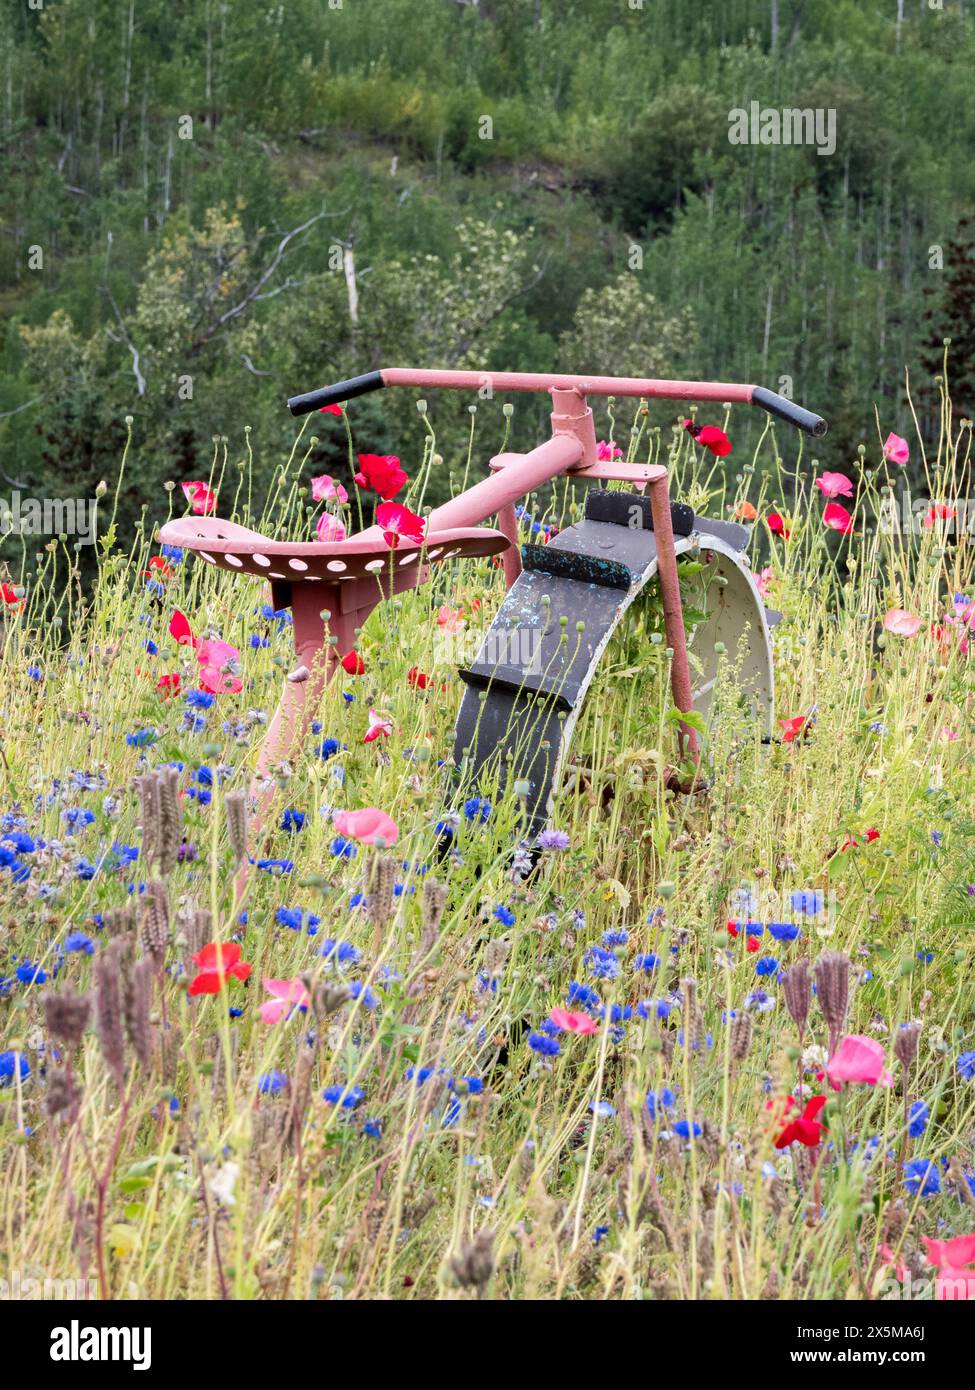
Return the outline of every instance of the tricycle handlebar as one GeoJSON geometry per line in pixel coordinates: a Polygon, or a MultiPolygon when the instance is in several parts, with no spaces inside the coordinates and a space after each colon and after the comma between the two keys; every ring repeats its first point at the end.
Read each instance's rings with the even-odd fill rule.
{"type": "Polygon", "coordinates": [[[584,396],[593,395],[754,404],[817,438],[825,434],[829,426],[823,418],[764,388],[741,384],[630,378],[574,376],[570,375],[502,372],[448,371],[391,368],[374,371],[288,399],[288,408],[294,416],[304,415],[387,386],[405,386],[420,389],[470,389],[491,395],[516,391],[537,392],[556,390],[575,391],[584,396]]]}

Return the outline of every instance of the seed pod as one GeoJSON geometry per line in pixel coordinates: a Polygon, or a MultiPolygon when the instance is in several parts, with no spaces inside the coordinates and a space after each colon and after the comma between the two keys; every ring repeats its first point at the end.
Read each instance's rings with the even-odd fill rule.
{"type": "Polygon", "coordinates": [[[66,1046],[74,1047],[79,1044],[89,1021],[91,1010],[90,996],[76,993],[69,985],[58,991],[50,991],[44,995],[45,1020],[47,1032],[55,1039],[66,1046]]]}
{"type": "Polygon", "coordinates": [[[115,950],[110,947],[100,954],[95,965],[97,1023],[102,1052],[105,1061],[120,1087],[123,1079],[124,1043],[121,997],[121,977],[118,956],[115,950]]]}
{"type": "Polygon", "coordinates": [[[153,1032],[150,1017],[154,974],[157,968],[155,960],[150,954],[135,966],[125,988],[125,1021],[127,1034],[140,1065],[147,1070],[152,1062],[153,1032]]]}
{"type": "Polygon", "coordinates": [[[830,1051],[834,1050],[847,1015],[849,995],[850,958],[841,952],[827,951],[820,956],[815,968],[817,995],[821,1009],[830,1031],[830,1051]]]}
{"type": "Polygon", "coordinates": [[[247,855],[248,833],[248,794],[242,789],[228,792],[224,799],[228,836],[236,864],[240,864],[247,855]]]}
{"type": "Polygon", "coordinates": [[[163,882],[156,880],[147,885],[143,900],[144,904],[142,922],[142,941],[144,950],[153,963],[156,969],[161,970],[163,966],[170,933],[170,916],[167,889],[163,882]]]}
{"type": "Polygon", "coordinates": [[[922,1027],[920,1021],[910,1021],[900,1027],[895,1035],[893,1049],[896,1057],[903,1067],[909,1068],[917,1056],[919,1043],[919,1038],[922,1027]]]}
{"type": "Polygon", "coordinates": [[[801,1040],[807,1023],[811,1002],[811,979],[809,962],[803,959],[798,961],[783,974],[781,984],[783,995],[788,1012],[798,1028],[801,1040]]]}
{"type": "Polygon", "coordinates": [[[474,1288],[479,1298],[483,1296],[493,1274],[495,1266],[493,1245],[494,1235],[492,1231],[485,1229],[477,1233],[472,1241],[463,1246],[459,1253],[449,1259],[449,1268],[454,1278],[461,1288],[474,1288]]]}

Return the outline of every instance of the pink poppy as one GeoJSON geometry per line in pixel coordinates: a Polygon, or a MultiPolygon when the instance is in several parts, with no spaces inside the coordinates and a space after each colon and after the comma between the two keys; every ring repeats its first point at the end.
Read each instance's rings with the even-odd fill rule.
{"type": "Polygon", "coordinates": [[[829,528],[846,535],[853,534],[853,519],[847,509],[837,502],[829,502],[823,511],[823,523],[829,528]]]}
{"type": "Polygon", "coordinates": [[[340,542],[346,538],[346,528],[342,521],[326,511],[319,518],[316,525],[316,533],[319,541],[327,543],[332,542],[340,542]]]}
{"type": "Polygon", "coordinates": [[[296,978],[292,980],[274,979],[265,977],[263,981],[264,988],[273,997],[260,1006],[260,1014],[264,1024],[273,1024],[290,1015],[293,1009],[306,1010],[309,1004],[309,996],[300,979],[296,978]]]}
{"type": "Polygon", "coordinates": [[[827,1065],[827,1074],[832,1082],[862,1083],[889,1086],[893,1081],[892,1074],[884,1068],[885,1055],[883,1046],[875,1040],[859,1035],[847,1035],[842,1041],[827,1065]]]}
{"type": "Polygon", "coordinates": [[[883,628],[887,631],[899,636],[912,637],[918,632],[921,626],[921,619],[910,614],[902,609],[893,608],[887,612],[883,620],[883,628]]]}
{"type": "Polygon", "coordinates": [[[830,499],[841,497],[853,497],[853,483],[845,474],[826,471],[816,480],[815,485],[819,488],[824,496],[830,499]]]}
{"type": "Polygon", "coordinates": [[[377,524],[383,528],[384,539],[391,549],[396,549],[401,538],[417,544],[422,542],[426,521],[403,505],[392,502],[383,502],[376,509],[375,515],[377,524]]]}
{"type": "Polygon", "coordinates": [[[225,693],[238,693],[243,687],[243,682],[239,674],[240,653],[234,646],[222,641],[208,639],[196,644],[197,656],[201,666],[200,682],[203,688],[213,694],[225,693]]]}
{"type": "Polygon", "coordinates": [[[551,1012],[550,1017],[553,1024],[560,1029],[584,1036],[598,1033],[599,1029],[598,1023],[584,1012],[578,1012],[570,1011],[560,1007],[554,1007],[551,1012]]]}
{"type": "Polygon", "coordinates": [[[348,501],[348,493],[342,484],[338,483],[328,474],[322,474],[311,479],[311,492],[313,500],[317,502],[326,501],[336,501],[343,504],[348,501]]]}
{"type": "Polygon", "coordinates": [[[462,631],[466,625],[461,616],[462,609],[453,610],[447,605],[442,605],[437,612],[436,623],[450,634],[456,634],[462,631]]]}
{"type": "Polygon", "coordinates": [[[975,1270],[970,1267],[975,1261],[975,1233],[952,1238],[945,1241],[922,1237],[927,1252],[929,1263],[937,1269],[935,1296],[938,1301],[965,1301],[975,1299],[975,1270]]]}
{"type": "Polygon", "coordinates": [[[923,525],[930,530],[938,520],[944,521],[953,520],[958,516],[956,510],[943,503],[938,503],[930,506],[923,519],[923,525]]]}
{"type": "Polygon", "coordinates": [[[363,843],[380,847],[388,847],[396,843],[398,838],[398,827],[391,817],[377,808],[372,807],[354,811],[339,811],[334,814],[333,823],[340,834],[357,840],[363,843]]]}
{"type": "Polygon", "coordinates": [[[216,512],[217,502],[217,496],[206,483],[200,480],[181,483],[181,488],[195,515],[208,515],[216,512]]]}
{"type": "Polygon", "coordinates": [[[599,461],[614,461],[623,457],[623,451],[612,441],[599,440],[597,444],[597,457],[599,461]]]}
{"type": "Polygon", "coordinates": [[[363,740],[364,744],[373,741],[381,736],[387,737],[392,733],[393,727],[392,721],[387,717],[378,713],[374,708],[369,708],[369,728],[363,740]]]}
{"type": "Polygon", "coordinates": [[[768,595],[770,585],[775,573],[771,567],[765,567],[760,571],[756,577],[756,587],[760,595],[765,599],[768,595]]]}
{"type": "Polygon", "coordinates": [[[907,440],[891,432],[885,441],[883,447],[883,456],[885,460],[901,465],[906,464],[909,460],[909,446],[907,440]]]}

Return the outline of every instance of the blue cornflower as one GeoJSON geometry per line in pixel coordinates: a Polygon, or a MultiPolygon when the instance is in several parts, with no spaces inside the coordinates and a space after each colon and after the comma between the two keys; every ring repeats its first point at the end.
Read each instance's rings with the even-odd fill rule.
{"type": "Polygon", "coordinates": [[[361,958],[361,953],[358,948],[347,942],[326,938],[322,944],[321,955],[326,958],[334,958],[335,962],[342,966],[356,963],[361,958]]]}
{"type": "Polygon", "coordinates": [[[696,1122],[691,1122],[685,1119],[676,1122],[673,1126],[673,1132],[681,1138],[685,1139],[698,1138],[702,1133],[702,1128],[700,1124],[696,1122]]]}
{"type": "Polygon", "coordinates": [[[268,858],[256,860],[256,863],[258,868],[266,872],[277,875],[290,873],[294,871],[294,862],[286,859],[273,859],[268,858]]]}
{"type": "Polygon", "coordinates": [[[322,760],[327,760],[334,756],[346,746],[339,741],[332,738],[326,738],[319,746],[318,751],[322,760]]]}
{"type": "Polygon", "coordinates": [[[93,823],[95,819],[94,812],[87,808],[76,807],[65,809],[62,813],[62,819],[66,822],[69,834],[73,834],[93,823]]]}
{"type": "Polygon", "coordinates": [[[64,942],[64,950],[69,953],[82,953],[88,955],[93,955],[95,948],[95,942],[88,936],[81,932],[73,932],[68,935],[64,942]]]}
{"type": "Polygon", "coordinates": [[[379,1121],[372,1120],[365,1123],[362,1127],[362,1134],[379,1141],[382,1136],[381,1126],[379,1121]]]}
{"type": "Polygon", "coordinates": [[[287,832],[295,833],[304,828],[306,821],[306,814],[288,807],[283,813],[279,824],[279,828],[287,832]]]}
{"type": "Polygon", "coordinates": [[[329,845],[329,851],[335,858],[354,859],[357,855],[357,850],[353,841],[340,835],[335,837],[329,845]]]}
{"type": "Polygon", "coordinates": [[[605,948],[610,949],[617,947],[625,947],[628,943],[629,938],[628,933],[625,929],[611,929],[603,932],[601,939],[602,944],[605,948]]]}
{"type": "Polygon", "coordinates": [[[634,969],[651,975],[661,964],[661,958],[654,953],[638,954],[634,959],[634,969]]]}
{"type": "Polygon", "coordinates": [[[665,1087],[658,1093],[653,1091],[647,1092],[646,1106],[651,1119],[655,1119],[665,1111],[673,1108],[677,1103],[677,1095],[669,1088],[665,1087]]]}
{"type": "Polygon", "coordinates": [[[528,1035],[527,1041],[530,1048],[537,1053],[544,1056],[555,1056],[560,1054],[560,1044],[554,1039],[542,1033],[534,1032],[528,1035]]]}
{"type": "Polygon", "coordinates": [[[504,904],[498,904],[494,910],[494,916],[504,926],[509,927],[513,925],[516,919],[514,914],[504,904]]]}
{"type": "Polygon", "coordinates": [[[799,890],[791,895],[791,905],[793,910],[809,916],[817,916],[823,912],[825,899],[822,893],[814,890],[799,890]]]}
{"type": "Polygon", "coordinates": [[[125,741],[128,746],[139,748],[147,746],[153,743],[157,740],[156,730],[144,728],[125,735],[125,741]]]}
{"type": "Polygon", "coordinates": [[[905,1186],[912,1195],[928,1196],[937,1194],[941,1189],[940,1177],[937,1166],[933,1160],[919,1158],[910,1160],[904,1164],[905,1178],[905,1186]]]}
{"type": "Polygon", "coordinates": [[[334,1085],[324,1089],[321,1096],[329,1104],[339,1106],[344,1109],[352,1110],[365,1098],[365,1092],[357,1086],[345,1087],[338,1085],[334,1085]]]}
{"type": "Polygon", "coordinates": [[[157,655],[159,650],[158,646],[150,637],[143,640],[143,648],[151,655],[157,655]]]}
{"type": "Polygon", "coordinates": [[[286,1074],[280,1071],[275,1070],[260,1076],[258,1086],[259,1093],[267,1095],[277,1095],[287,1088],[288,1082],[286,1074]]]}
{"type": "Polygon", "coordinates": [[[584,952],[584,959],[593,977],[599,979],[614,979],[619,975],[620,967],[619,961],[613,953],[597,946],[591,946],[584,952]]]}
{"type": "Polygon", "coordinates": [[[537,841],[538,847],[544,850],[563,850],[568,849],[570,842],[568,834],[560,830],[550,829],[542,832],[539,836],[537,841]]]}
{"type": "Polygon", "coordinates": [[[600,1101],[590,1102],[589,1109],[596,1118],[613,1118],[616,1113],[615,1108],[607,1101],[600,1101]]]}
{"type": "Polygon", "coordinates": [[[943,838],[943,832],[939,830],[932,830],[930,833],[933,844],[938,848],[942,844],[943,838]]]}
{"type": "Polygon", "coordinates": [[[779,970],[779,961],[773,957],[762,957],[757,962],[755,968],[756,974],[763,977],[773,975],[779,970]]]}
{"type": "Polygon", "coordinates": [[[975,1050],[961,1053],[957,1060],[957,1070],[963,1079],[969,1081],[975,1080],[975,1050]]]}
{"type": "Polygon", "coordinates": [[[584,1009],[599,1007],[601,1002],[598,993],[586,985],[571,981],[567,993],[567,1005],[578,1005],[584,1009]]]}
{"type": "Polygon", "coordinates": [[[642,1001],[636,1005],[636,1015],[644,1019],[655,1017],[660,1020],[667,1019],[675,1006],[671,1001],[664,999],[657,1001],[652,1000],[642,1001]]]}
{"type": "Polygon", "coordinates": [[[487,822],[491,814],[492,806],[489,800],[476,797],[472,797],[465,801],[463,809],[465,817],[469,822],[487,822]]]}
{"type": "Polygon", "coordinates": [[[34,965],[30,960],[22,962],[17,968],[15,973],[18,981],[24,984],[45,984],[48,978],[46,972],[38,965],[34,965]]]}
{"type": "Polygon", "coordinates": [[[929,1107],[922,1101],[916,1101],[910,1105],[908,1131],[911,1137],[916,1138],[921,1137],[925,1131],[930,1117],[929,1107]]]}
{"type": "Polygon", "coordinates": [[[360,981],[352,981],[348,986],[350,995],[353,1000],[361,1000],[363,1007],[369,1010],[375,1010],[379,1005],[380,1001],[379,997],[373,989],[360,981]]]}
{"type": "Polygon", "coordinates": [[[789,942],[798,939],[800,933],[800,929],[796,924],[790,923],[769,923],[768,928],[770,935],[776,940],[789,942]]]}
{"type": "Polygon", "coordinates": [[[12,1085],[18,1072],[21,1081],[26,1081],[30,1073],[30,1068],[26,1058],[22,1054],[12,1051],[5,1051],[0,1054],[0,1088],[12,1085]]]}
{"type": "Polygon", "coordinates": [[[197,709],[208,709],[212,707],[215,702],[216,697],[211,693],[201,689],[187,691],[184,699],[189,707],[197,709]]]}
{"type": "Polygon", "coordinates": [[[170,560],[175,564],[179,564],[183,562],[184,555],[183,548],[168,544],[164,544],[161,549],[161,552],[164,557],[170,560]]]}

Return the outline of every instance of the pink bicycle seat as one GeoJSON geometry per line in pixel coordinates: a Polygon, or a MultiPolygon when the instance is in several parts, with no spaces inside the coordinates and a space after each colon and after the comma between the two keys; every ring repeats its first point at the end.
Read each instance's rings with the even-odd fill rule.
{"type": "Polygon", "coordinates": [[[491,556],[505,550],[511,542],[499,531],[484,526],[447,529],[429,533],[421,545],[402,539],[394,551],[389,548],[378,525],[338,542],[272,540],[240,524],[215,517],[186,517],[168,522],[160,531],[161,542],[193,551],[206,562],[231,570],[274,580],[314,580],[334,583],[376,577],[414,565],[425,565],[459,557],[491,556]]]}

